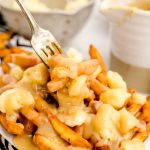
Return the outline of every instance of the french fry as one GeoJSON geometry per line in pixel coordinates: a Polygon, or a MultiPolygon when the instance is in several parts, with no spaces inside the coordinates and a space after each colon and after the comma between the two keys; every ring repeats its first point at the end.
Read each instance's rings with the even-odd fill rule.
{"type": "Polygon", "coordinates": [[[62,148],[60,147],[58,147],[60,146],[55,144],[57,143],[53,142],[55,141],[49,140],[45,137],[38,134],[35,134],[33,140],[36,145],[41,149],[39,150],[58,150],[62,148]]]}
{"type": "Polygon", "coordinates": [[[108,85],[108,83],[106,75],[104,73],[100,73],[97,77],[98,82],[99,81],[106,86],[108,85]]]}
{"type": "Polygon", "coordinates": [[[2,51],[6,46],[5,41],[1,41],[0,39],[0,50],[2,51]]]}
{"type": "Polygon", "coordinates": [[[147,100],[142,109],[142,114],[140,115],[140,119],[141,119],[147,122],[150,122],[150,102],[147,98],[147,100]]]}
{"type": "Polygon", "coordinates": [[[133,88],[128,88],[128,93],[132,94],[136,93],[136,90],[133,88]]]}
{"type": "Polygon", "coordinates": [[[13,121],[10,121],[6,120],[6,118],[5,114],[1,113],[0,114],[0,122],[5,129],[6,129],[8,133],[16,135],[23,134],[24,130],[24,126],[20,123],[17,123],[13,121]]]}
{"type": "Polygon", "coordinates": [[[148,123],[147,124],[147,131],[150,135],[150,122],[148,123]]]}
{"type": "Polygon", "coordinates": [[[11,54],[9,54],[3,58],[3,62],[6,63],[10,63],[12,61],[12,57],[11,54]]]}
{"type": "Polygon", "coordinates": [[[26,68],[34,66],[34,65],[38,64],[39,61],[38,61],[37,57],[33,56],[35,55],[30,55],[23,53],[21,54],[12,54],[12,63],[13,63],[20,66],[21,67],[26,68]]]}
{"type": "Polygon", "coordinates": [[[146,141],[145,140],[145,138],[146,140],[149,134],[146,130],[145,132],[139,132],[134,135],[132,139],[137,139],[141,141],[142,142],[146,141]]]}
{"type": "Polygon", "coordinates": [[[78,75],[82,75],[82,74],[86,75],[90,75],[94,73],[99,65],[99,61],[96,59],[92,59],[94,60],[90,60],[82,61],[82,62],[78,64],[78,75]]]}
{"type": "Polygon", "coordinates": [[[1,33],[0,36],[0,41],[4,41],[9,40],[12,34],[11,32],[6,32],[8,33],[1,33]]]}
{"type": "Polygon", "coordinates": [[[1,67],[2,67],[3,72],[6,74],[10,72],[11,68],[8,63],[2,63],[1,67]]]}
{"type": "Polygon", "coordinates": [[[108,90],[109,88],[101,83],[97,80],[95,79],[91,79],[90,84],[91,89],[98,95],[99,95],[104,92],[108,90]]]}
{"type": "Polygon", "coordinates": [[[0,74],[0,88],[4,86],[5,85],[3,81],[3,78],[0,74]]]}
{"type": "Polygon", "coordinates": [[[101,55],[95,47],[91,44],[89,50],[90,57],[93,59],[98,59],[100,65],[102,69],[102,73],[104,73],[106,75],[107,70],[102,57],[101,55]]]}
{"type": "Polygon", "coordinates": [[[54,79],[56,80],[53,80],[49,82],[48,81],[47,88],[48,86],[48,90],[51,94],[51,92],[55,92],[64,87],[67,81],[67,79],[54,79]]]}
{"type": "Polygon", "coordinates": [[[110,149],[109,145],[102,145],[104,146],[96,147],[95,146],[94,150],[110,150],[110,149]]]}
{"type": "Polygon", "coordinates": [[[26,53],[24,54],[29,54],[29,55],[33,53],[31,52],[18,47],[13,47],[12,49],[11,47],[11,52],[17,54],[26,53]]]}
{"type": "Polygon", "coordinates": [[[10,54],[12,52],[10,50],[5,48],[6,49],[1,49],[0,52],[0,57],[2,58],[10,54]]]}
{"type": "Polygon", "coordinates": [[[140,112],[140,111],[142,107],[142,106],[143,105],[134,103],[132,104],[128,107],[127,108],[128,111],[132,114],[136,116],[137,113],[140,112]]]}
{"type": "Polygon", "coordinates": [[[45,123],[46,121],[47,123],[47,118],[43,115],[34,110],[32,107],[28,106],[27,107],[23,107],[20,111],[23,116],[25,117],[37,126],[39,126],[45,123]]]}
{"type": "Polygon", "coordinates": [[[48,59],[48,63],[49,67],[53,68],[57,66],[59,64],[59,60],[63,59],[62,55],[58,54],[59,55],[55,55],[51,56],[49,60],[48,59]]]}
{"type": "Polygon", "coordinates": [[[62,139],[63,139],[72,145],[75,146],[90,148],[91,148],[91,144],[86,140],[83,138],[78,134],[74,131],[64,124],[54,115],[48,110],[45,111],[48,117],[48,118],[56,132],[60,135],[62,139]]]}

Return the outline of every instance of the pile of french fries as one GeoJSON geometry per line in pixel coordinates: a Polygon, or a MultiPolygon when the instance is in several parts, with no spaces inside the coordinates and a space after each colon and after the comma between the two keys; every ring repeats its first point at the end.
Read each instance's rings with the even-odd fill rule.
{"type": "Polygon", "coordinates": [[[119,74],[115,72],[107,70],[101,55],[93,45],[90,45],[89,52],[91,59],[87,60],[77,60],[77,56],[68,57],[61,54],[58,54],[51,57],[48,62],[50,70],[45,67],[34,53],[28,51],[17,47],[7,47],[7,42],[11,36],[11,33],[2,33],[0,36],[0,50],[1,66],[3,73],[0,77],[0,122],[6,131],[16,137],[23,135],[29,135],[36,147],[41,150],[123,150],[145,150],[144,142],[150,132],[150,97],[145,98],[145,97],[137,93],[135,89],[127,87],[125,82],[119,74]]]}

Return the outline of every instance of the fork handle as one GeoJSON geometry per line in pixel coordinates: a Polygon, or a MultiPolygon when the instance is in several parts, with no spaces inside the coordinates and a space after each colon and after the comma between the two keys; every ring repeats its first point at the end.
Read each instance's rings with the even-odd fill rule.
{"type": "Polygon", "coordinates": [[[16,1],[21,9],[24,15],[29,23],[29,24],[31,28],[32,33],[34,33],[38,30],[39,30],[40,27],[39,26],[36,22],[32,15],[25,6],[25,5],[22,0],[16,0],[16,1]]]}

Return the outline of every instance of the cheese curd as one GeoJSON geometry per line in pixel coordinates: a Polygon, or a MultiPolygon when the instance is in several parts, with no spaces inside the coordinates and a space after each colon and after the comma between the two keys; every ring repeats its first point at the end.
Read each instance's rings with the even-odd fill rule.
{"type": "Polygon", "coordinates": [[[85,86],[87,78],[85,75],[84,75],[77,77],[77,78],[72,80],[69,87],[68,86],[68,90],[69,96],[78,96],[82,95],[83,90],[82,92],[82,90],[85,86]]]}
{"type": "Polygon", "coordinates": [[[92,121],[93,130],[95,130],[100,136],[101,137],[104,139],[110,140],[113,141],[118,140],[116,139],[120,138],[119,128],[119,124],[120,116],[119,112],[114,109],[111,105],[107,104],[102,104],[93,120],[92,121]]]}
{"type": "Polygon", "coordinates": [[[144,143],[138,140],[125,140],[127,141],[123,141],[121,144],[121,146],[120,150],[145,150],[146,149],[144,143]]]}
{"type": "Polygon", "coordinates": [[[113,89],[116,88],[121,88],[125,90],[127,90],[127,86],[125,82],[121,76],[116,72],[110,71],[108,71],[107,74],[107,79],[109,87],[113,89]]]}
{"type": "Polygon", "coordinates": [[[110,89],[100,95],[100,100],[104,103],[111,104],[114,108],[118,109],[122,107],[123,107],[127,100],[130,96],[131,95],[124,90],[122,89],[110,89]]]}
{"type": "Polygon", "coordinates": [[[21,108],[28,105],[33,105],[34,103],[34,99],[30,92],[26,90],[22,89],[18,88],[20,89],[15,88],[17,89],[11,89],[4,92],[0,95],[0,111],[7,114],[7,115],[11,115],[18,111],[21,108]]]}
{"type": "Polygon", "coordinates": [[[75,49],[74,48],[70,48],[67,52],[68,53],[66,53],[69,58],[73,58],[75,61],[76,62],[78,63],[82,61],[83,60],[82,55],[82,54],[75,49]]]}
{"type": "Polygon", "coordinates": [[[141,95],[143,94],[134,93],[133,95],[132,93],[131,103],[135,103],[143,105],[145,104],[146,100],[145,96],[141,95]]]}
{"type": "Polygon", "coordinates": [[[12,68],[10,72],[10,74],[14,77],[15,77],[16,80],[20,80],[23,76],[23,70],[20,66],[16,66],[12,68]]]}
{"type": "Polygon", "coordinates": [[[35,84],[41,85],[45,85],[47,83],[49,74],[47,69],[45,65],[42,63],[39,64],[33,67],[31,67],[24,71],[23,77],[21,81],[22,82],[29,82],[35,84]]]}
{"type": "Polygon", "coordinates": [[[120,131],[122,134],[126,134],[127,133],[135,127],[137,127],[139,123],[139,120],[137,119],[132,115],[124,108],[120,111],[120,131]]]}

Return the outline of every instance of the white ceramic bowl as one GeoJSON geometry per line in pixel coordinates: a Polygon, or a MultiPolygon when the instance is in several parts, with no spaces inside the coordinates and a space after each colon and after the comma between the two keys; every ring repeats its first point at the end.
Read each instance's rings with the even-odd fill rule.
{"type": "MultiPolygon", "coordinates": [[[[78,33],[81,28],[82,28],[89,17],[90,15],[95,2],[95,0],[89,0],[89,2],[84,6],[79,8],[66,11],[60,9],[56,9],[45,12],[32,12],[33,16],[40,26],[51,31],[59,42],[63,43],[63,42],[67,41],[77,33],[78,33]]],[[[31,33],[29,25],[27,22],[26,18],[23,16],[20,10],[13,9],[9,6],[11,5],[10,0],[0,0],[0,4],[2,7],[2,13],[7,24],[12,30],[21,34],[27,37],[31,37],[31,33]]],[[[65,0],[51,0],[53,4],[54,5],[58,5],[58,7],[62,7],[64,4],[65,0]]]]}

